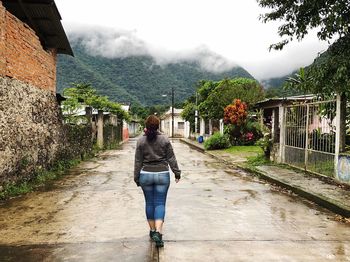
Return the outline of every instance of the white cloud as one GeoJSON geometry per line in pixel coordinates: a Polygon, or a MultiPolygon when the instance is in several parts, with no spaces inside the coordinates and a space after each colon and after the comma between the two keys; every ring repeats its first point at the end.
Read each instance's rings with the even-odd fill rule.
{"type": "Polygon", "coordinates": [[[151,56],[157,64],[162,65],[185,61],[194,62],[198,62],[203,69],[213,72],[222,72],[227,71],[236,66],[235,63],[231,62],[223,57],[209,50],[206,46],[202,46],[192,49],[177,51],[159,48],[138,38],[134,31],[119,30],[98,26],[73,25],[69,27],[68,33],[69,39],[72,44],[78,42],[84,47],[86,51],[95,56],[100,56],[110,58],[123,58],[131,56],[151,56]]]}
{"type": "MultiPolygon", "coordinates": [[[[223,68],[232,64],[231,60],[242,66],[258,79],[279,76],[290,72],[294,69],[312,62],[318,52],[326,49],[328,43],[320,42],[313,33],[306,39],[300,43],[294,42],[286,47],[283,51],[268,51],[268,46],[281,40],[276,31],[280,24],[276,22],[264,24],[258,19],[259,14],[264,12],[258,5],[256,0],[179,0],[175,1],[165,0],[112,0],[99,0],[98,2],[90,0],[55,0],[62,17],[65,28],[68,32],[76,23],[87,25],[114,28],[117,33],[124,32],[121,36],[113,35],[108,38],[109,42],[102,46],[106,49],[97,50],[104,55],[112,54],[118,56],[136,55],[146,53],[151,53],[157,58],[159,63],[180,59],[183,55],[187,57],[192,56],[200,58],[203,51],[212,50],[215,55],[202,58],[201,65],[206,68],[223,68]],[[219,54],[227,59],[222,59],[219,54]],[[132,48],[126,48],[129,44],[132,48]]],[[[85,44],[92,49],[102,43],[99,38],[85,44]]]]}

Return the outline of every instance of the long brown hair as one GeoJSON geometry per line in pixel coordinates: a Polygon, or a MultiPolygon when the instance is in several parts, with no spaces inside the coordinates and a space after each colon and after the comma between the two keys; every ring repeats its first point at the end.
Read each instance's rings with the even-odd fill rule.
{"type": "Polygon", "coordinates": [[[156,139],[158,132],[160,122],[159,118],[154,115],[149,115],[151,116],[148,116],[145,122],[145,126],[146,128],[145,133],[147,137],[147,140],[151,141],[156,139]]]}

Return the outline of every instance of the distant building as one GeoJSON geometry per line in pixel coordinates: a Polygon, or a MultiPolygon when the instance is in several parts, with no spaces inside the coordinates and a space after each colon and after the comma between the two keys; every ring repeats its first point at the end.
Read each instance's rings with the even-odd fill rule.
{"type": "MultiPolygon", "coordinates": [[[[124,119],[122,125],[123,126],[122,133],[123,141],[125,141],[129,139],[129,131],[128,124],[124,119]]],[[[129,112],[130,108],[130,105],[122,105],[122,109],[127,112],[129,112]]]]}
{"type": "MultiPolygon", "coordinates": [[[[190,130],[189,129],[189,122],[186,122],[181,116],[183,109],[178,109],[174,108],[174,137],[184,137],[188,138],[190,130]]],[[[172,107],[170,107],[170,108],[161,118],[161,124],[160,131],[164,133],[170,137],[172,137],[173,136],[172,131],[172,107]]]]}

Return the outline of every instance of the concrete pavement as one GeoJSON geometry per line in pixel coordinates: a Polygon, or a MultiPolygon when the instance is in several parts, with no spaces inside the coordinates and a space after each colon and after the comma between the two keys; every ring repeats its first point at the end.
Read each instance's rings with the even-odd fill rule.
{"type": "Polygon", "coordinates": [[[96,158],[81,164],[66,177],[39,191],[9,201],[0,205],[0,261],[350,261],[350,224],[340,222],[334,214],[295,195],[281,192],[280,188],[264,182],[244,171],[234,170],[225,164],[185,145],[176,140],[173,144],[180,167],[183,171],[183,178],[179,184],[172,183],[169,192],[164,232],[165,248],[157,250],[148,239],[148,230],[144,212],[144,202],[142,192],[133,182],[133,156],[135,148],[135,139],[123,145],[122,150],[106,151],[96,158]]]}
{"type": "Polygon", "coordinates": [[[261,178],[268,181],[283,187],[336,213],[348,218],[350,217],[350,186],[339,184],[329,178],[323,177],[319,177],[304,172],[273,165],[257,166],[253,169],[244,165],[246,158],[230,154],[223,151],[209,151],[205,152],[202,144],[188,139],[182,139],[181,141],[188,144],[202,152],[203,152],[231,166],[242,169],[257,175],[261,178]]]}

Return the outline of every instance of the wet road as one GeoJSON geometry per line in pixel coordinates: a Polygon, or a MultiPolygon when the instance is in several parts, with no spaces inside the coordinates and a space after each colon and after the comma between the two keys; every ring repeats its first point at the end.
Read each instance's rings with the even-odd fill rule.
{"type": "Polygon", "coordinates": [[[133,184],[133,160],[135,140],[131,140],[120,150],[104,152],[100,157],[83,163],[62,180],[56,182],[48,188],[12,200],[0,206],[0,261],[247,261],[350,261],[350,226],[338,221],[335,215],[296,196],[284,193],[277,188],[239,171],[231,170],[215,160],[177,141],[173,143],[180,167],[183,171],[183,180],[178,184],[172,183],[168,196],[167,213],[164,231],[165,247],[159,252],[148,239],[148,230],[143,208],[144,202],[142,192],[133,184]]]}

